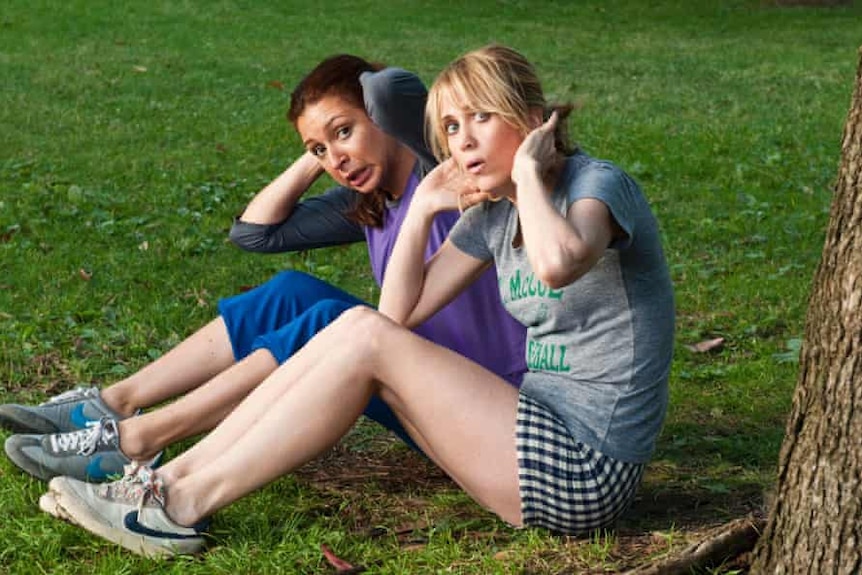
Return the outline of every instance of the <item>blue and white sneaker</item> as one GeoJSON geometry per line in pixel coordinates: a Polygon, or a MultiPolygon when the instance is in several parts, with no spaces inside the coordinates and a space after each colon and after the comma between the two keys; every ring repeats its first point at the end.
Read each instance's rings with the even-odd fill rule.
{"type": "Polygon", "coordinates": [[[67,477],[55,477],[49,484],[49,490],[54,499],[46,498],[46,509],[50,514],[66,519],[103,538],[120,545],[135,553],[150,557],[197,553],[203,549],[205,522],[190,528],[181,526],[170,519],[164,511],[165,499],[165,490],[161,480],[152,469],[144,466],[130,466],[122,480],[100,485],[86,483],[67,477]]]}
{"type": "MultiPolygon", "coordinates": [[[[99,482],[122,477],[125,466],[132,462],[120,449],[119,433],[117,424],[115,420],[106,417],[93,425],[82,430],[64,433],[43,435],[14,435],[8,438],[5,443],[6,454],[19,468],[36,477],[46,481],[56,476],[65,475],[84,481],[99,482]]],[[[153,465],[157,464],[161,457],[161,452],[148,464],[153,465]]]]}
{"type": "Polygon", "coordinates": [[[17,433],[40,434],[61,433],[83,429],[107,417],[120,421],[124,416],[115,412],[102,401],[98,387],[78,387],[54,397],[36,406],[29,406],[18,404],[0,404],[0,426],[17,433]]]}

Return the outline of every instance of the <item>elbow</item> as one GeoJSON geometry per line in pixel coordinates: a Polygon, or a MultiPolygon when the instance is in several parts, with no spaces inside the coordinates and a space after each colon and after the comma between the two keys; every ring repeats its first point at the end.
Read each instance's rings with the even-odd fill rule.
{"type": "Polygon", "coordinates": [[[229,231],[228,237],[231,242],[235,245],[241,248],[243,247],[242,241],[243,241],[242,235],[238,228],[237,224],[238,223],[234,222],[231,227],[229,231]]]}
{"type": "Polygon", "coordinates": [[[252,224],[236,219],[229,232],[229,238],[232,243],[238,247],[248,252],[267,253],[282,251],[273,245],[272,236],[268,225],[252,224]]]}
{"type": "Polygon", "coordinates": [[[551,289],[559,289],[570,284],[587,271],[595,262],[587,253],[554,251],[556,252],[543,254],[531,263],[536,278],[551,289]]]}
{"type": "Polygon", "coordinates": [[[537,278],[545,285],[552,289],[559,289],[571,283],[576,279],[571,268],[566,269],[557,267],[545,266],[534,270],[537,278]]]}
{"type": "Polygon", "coordinates": [[[251,241],[251,237],[243,227],[240,222],[236,221],[232,226],[229,232],[229,240],[236,246],[247,251],[254,251],[257,246],[258,242],[251,241]]]}

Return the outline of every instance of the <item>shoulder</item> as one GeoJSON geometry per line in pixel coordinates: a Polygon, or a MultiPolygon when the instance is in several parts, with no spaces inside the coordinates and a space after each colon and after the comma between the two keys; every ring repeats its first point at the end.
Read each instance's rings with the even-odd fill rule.
{"type": "Polygon", "coordinates": [[[612,162],[607,160],[597,159],[581,152],[569,157],[565,171],[566,184],[570,187],[596,187],[603,188],[619,185],[622,179],[626,177],[622,169],[612,162]]]}
{"type": "Polygon", "coordinates": [[[585,198],[595,198],[607,201],[613,198],[623,196],[639,190],[637,183],[624,171],[611,161],[593,158],[582,151],[568,158],[557,186],[558,193],[564,194],[570,202],[585,198]]]}
{"type": "Polygon", "coordinates": [[[401,68],[393,67],[388,67],[376,72],[364,72],[360,77],[360,82],[362,86],[366,104],[373,103],[381,104],[400,97],[411,98],[419,97],[424,98],[427,94],[427,89],[419,77],[415,74],[401,68]]]}

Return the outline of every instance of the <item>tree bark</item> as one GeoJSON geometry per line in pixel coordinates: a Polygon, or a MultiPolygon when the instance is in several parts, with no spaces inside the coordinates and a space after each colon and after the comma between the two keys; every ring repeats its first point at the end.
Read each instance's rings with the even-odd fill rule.
{"type": "Polygon", "coordinates": [[[804,340],[801,351],[799,378],[779,459],[777,490],[765,530],[755,549],[751,574],[822,573],[856,575],[862,573],[862,401],[862,63],[860,59],[852,103],[843,134],[841,162],[821,261],[815,276],[809,303],[804,340]]]}

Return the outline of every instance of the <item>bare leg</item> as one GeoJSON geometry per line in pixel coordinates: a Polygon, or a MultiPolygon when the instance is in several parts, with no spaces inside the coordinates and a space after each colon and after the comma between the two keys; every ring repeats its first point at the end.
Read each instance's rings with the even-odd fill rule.
{"type": "Polygon", "coordinates": [[[147,408],[196,388],[236,362],[223,318],[217,317],[164,355],[129,377],[113,384],[102,390],[101,395],[103,401],[114,410],[127,416],[131,415],[138,409],[147,408]]]}
{"type": "Polygon", "coordinates": [[[119,422],[120,446],[124,454],[133,459],[144,460],[154,457],[158,452],[174,442],[211,430],[220,422],[258,385],[278,367],[277,362],[268,350],[260,349],[216,376],[205,384],[163,407],[119,422]]]}
{"type": "Polygon", "coordinates": [[[178,524],[191,524],[299,466],[328,449],[350,429],[373,393],[379,393],[399,416],[423,450],[479,502],[513,524],[521,524],[517,460],[514,437],[518,392],[502,379],[456,353],[433,344],[371,310],[356,308],[345,313],[334,325],[321,332],[244,400],[215,431],[178,459],[168,463],[160,473],[168,486],[167,512],[178,524]]]}

